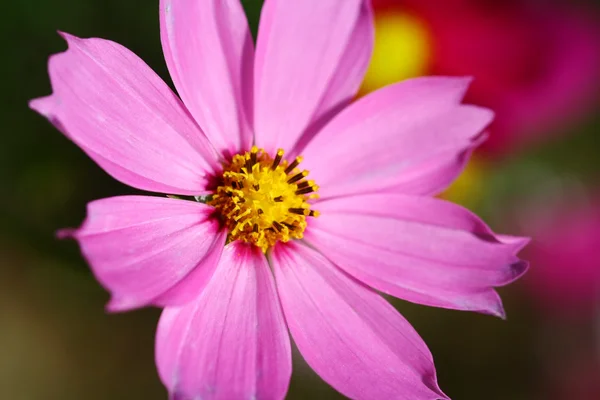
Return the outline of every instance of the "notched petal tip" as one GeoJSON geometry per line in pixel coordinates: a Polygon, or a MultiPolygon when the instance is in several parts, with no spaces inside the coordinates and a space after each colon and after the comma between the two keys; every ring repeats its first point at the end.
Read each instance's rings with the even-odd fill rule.
{"type": "Polygon", "coordinates": [[[471,140],[469,148],[472,150],[474,150],[480,146],[488,140],[490,136],[490,134],[489,130],[485,130],[480,133],[480,134],[476,136],[471,140]]]}
{"type": "Polygon", "coordinates": [[[115,297],[114,294],[111,294],[111,299],[105,304],[104,309],[106,313],[110,313],[112,314],[125,312],[140,308],[139,303],[134,300],[127,300],[127,298],[115,297]]]}
{"type": "Polygon", "coordinates": [[[502,300],[500,296],[493,286],[486,288],[481,288],[479,291],[471,293],[471,297],[467,297],[456,303],[460,307],[452,307],[452,309],[463,311],[473,312],[491,316],[505,320],[506,318],[506,314],[502,300]]]}
{"type": "MultiPolygon", "coordinates": [[[[455,85],[457,89],[457,92],[461,94],[459,102],[463,100],[471,85],[475,79],[474,76],[435,76],[432,78],[436,78],[442,80],[442,79],[447,80],[455,85]]],[[[426,76],[422,78],[427,78],[426,76]]]]}
{"type": "Polygon", "coordinates": [[[507,318],[506,311],[505,311],[503,306],[498,309],[494,311],[490,312],[483,312],[483,314],[487,314],[505,321],[507,318]]]}
{"type": "Polygon", "coordinates": [[[481,137],[484,133],[488,133],[488,127],[493,121],[495,117],[495,112],[488,108],[480,106],[469,104],[461,104],[460,107],[467,108],[470,110],[472,118],[477,118],[477,120],[481,126],[480,133],[474,137],[477,138],[481,137]]]}
{"type": "Polygon", "coordinates": [[[532,239],[531,237],[512,236],[508,235],[497,235],[497,239],[503,243],[511,245],[513,249],[515,255],[519,253],[522,249],[530,243],[532,239]]]}
{"type": "Polygon", "coordinates": [[[500,296],[495,289],[489,289],[493,295],[494,301],[490,303],[486,309],[478,310],[480,313],[488,315],[499,318],[506,321],[506,312],[504,308],[503,302],[500,296]]]}
{"type": "Polygon", "coordinates": [[[58,230],[55,234],[56,238],[61,240],[66,239],[76,239],[76,236],[78,229],[74,228],[65,228],[58,230]]]}
{"type": "Polygon", "coordinates": [[[503,285],[498,285],[500,286],[504,286],[514,282],[522,277],[528,270],[530,265],[528,261],[522,260],[517,261],[519,262],[513,263],[510,267],[511,271],[513,275],[512,279],[508,281],[503,285]]]}
{"type": "Polygon", "coordinates": [[[433,85],[439,89],[442,90],[454,92],[455,96],[455,103],[460,104],[463,100],[470,86],[473,82],[475,78],[472,76],[449,76],[437,75],[435,76],[424,76],[407,79],[404,81],[397,83],[399,84],[403,83],[409,84],[405,87],[410,87],[413,85],[419,85],[423,84],[428,86],[433,85]]]}
{"type": "Polygon", "coordinates": [[[437,379],[436,377],[435,383],[435,387],[433,388],[432,389],[436,395],[437,395],[436,400],[451,400],[449,396],[448,396],[440,389],[438,383],[437,384],[437,379]]]}
{"type": "Polygon", "coordinates": [[[56,97],[52,94],[50,95],[33,99],[28,102],[29,108],[35,111],[41,115],[47,118],[51,118],[54,114],[53,110],[55,109],[56,105],[56,97]]]}
{"type": "Polygon", "coordinates": [[[67,43],[69,45],[73,42],[77,41],[82,39],[76,36],[60,30],[57,30],[58,35],[64,39],[67,43]]]}

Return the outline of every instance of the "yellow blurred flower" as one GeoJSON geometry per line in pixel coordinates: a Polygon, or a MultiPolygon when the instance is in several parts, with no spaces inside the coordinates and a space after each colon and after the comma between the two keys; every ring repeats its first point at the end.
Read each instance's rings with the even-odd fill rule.
{"type": "Polygon", "coordinates": [[[427,25],[417,17],[402,11],[380,13],[375,15],[375,44],[371,61],[360,92],[363,95],[389,84],[409,78],[425,75],[428,71],[432,55],[431,37],[427,25]]]}

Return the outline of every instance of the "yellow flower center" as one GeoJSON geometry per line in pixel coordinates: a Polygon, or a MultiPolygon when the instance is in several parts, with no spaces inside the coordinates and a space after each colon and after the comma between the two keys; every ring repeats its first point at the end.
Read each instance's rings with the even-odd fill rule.
{"type": "Polygon", "coordinates": [[[429,28],[426,23],[414,15],[403,11],[376,13],[375,20],[375,44],[370,64],[359,93],[365,94],[395,82],[427,74],[430,67],[432,55],[432,40],[429,28]]]}
{"type": "Polygon", "coordinates": [[[297,157],[291,163],[283,159],[284,151],[279,149],[274,159],[263,150],[254,146],[249,153],[235,155],[230,163],[225,166],[215,193],[207,203],[215,207],[229,231],[228,242],[239,240],[254,244],[265,252],[278,241],[286,242],[292,239],[301,239],[307,225],[306,216],[317,217],[319,212],[310,209],[309,200],[318,198],[316,192],[318,188],[313,181],[306,180],[309,171],[302,171],[297,168],[303,157],[297,157]]]}

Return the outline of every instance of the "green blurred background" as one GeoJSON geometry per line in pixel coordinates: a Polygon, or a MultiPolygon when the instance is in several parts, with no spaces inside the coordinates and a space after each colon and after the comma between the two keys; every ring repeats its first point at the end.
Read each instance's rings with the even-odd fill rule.
{"type": "MultiPolygon", "coordinates": [[[[27,107],[28,100],[51,93],[45,64],[49,55],[64,50],[66,46],[56,33],[57,28],[79,36],[108,38],[121,43],[140,56],[171,85],[160,48],[157,1],[127,0],[24,0],[5,3],[2,30],[2,89],[0,163],[2,188],[0,199],[0,399],[23,400],[52,399],[167,399],[156,373],[153,358],[153,335],[160,310],[148,309],[122,314],[108,315],[103,308],[109,296],[94,280],[75,243],[54,239],[57,228],[78,226],[84,217],[86,203],[93,199],[135,192],[108,176],[50,124],[27,107]]],[[[441,388],[454,399],[600,399],[600,307],[594,305],[591,312],[547,312],[537,305],[524,282],[500,290],[508,313],[508,321],[471,313],[434,309],[391,300],[423,336],[435,357],[441,388]]],[[[516,234],[521,206],[546,202],[548,185],[598,189],[600,170],[599,108],[595,106],[591,112],[564,127],[561,137],[490,161],[475,195],[460,198],[497,230],[516,234]]],[[[318,378],[295,353],[294,373],[289,394],[290,398],[342,398],[318,378]]],[[[256,29],[262,1],[256,0],[243,0],[252,28],[256,29]]]]}

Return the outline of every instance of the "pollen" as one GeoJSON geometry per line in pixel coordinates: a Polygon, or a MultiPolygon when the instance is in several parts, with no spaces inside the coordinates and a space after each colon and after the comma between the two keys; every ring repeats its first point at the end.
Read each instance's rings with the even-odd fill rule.
{"type": "Polygon", "coordinates": [[[284,151],[280,148],[273,158],[265,151],[254,146],[251,151],[236,155],[224,168],[222,175],[218,181],[218,187],[207,204],[214,206],[229,231],[228,242],[239,240],[254,244],[265,252],[277,242],[287,242],[292,239],[301,239],[307,224],[307,217],[317,217],[320,213],[311,209],[310,200],[318,198],[317,192],[318,188],[314,181],[306,179],[309,172],[298,168],[303,158],[298,156],[290,162],[284,159],[284,151]]]}

